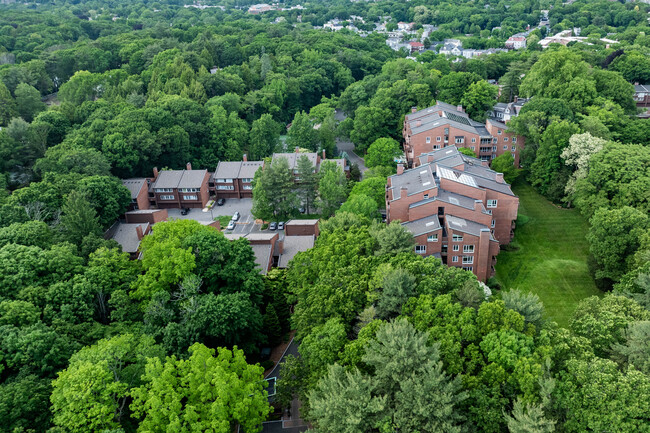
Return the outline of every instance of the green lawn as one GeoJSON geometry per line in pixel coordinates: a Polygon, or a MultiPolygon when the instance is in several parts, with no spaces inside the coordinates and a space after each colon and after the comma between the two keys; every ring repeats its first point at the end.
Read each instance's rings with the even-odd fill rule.
{"type": "Polygon", "coordinates": [[[520,289],[538,294],[545,306],[547,316],[562,326],[568,326],[569,318],[580,300],[590,296],[603,294],[596,287],[588,272],[587,264],[588,244],[585,237],[588,229],[588,222],[574,209],[564,209],[557,207],[540,195],[528,184],[521,182],[512,188],[520,199],[518,226],[515,230],[514,244],[520,248],[516,251],[502,251],[497,258],[496,276],[503,289],[520,289]]]}

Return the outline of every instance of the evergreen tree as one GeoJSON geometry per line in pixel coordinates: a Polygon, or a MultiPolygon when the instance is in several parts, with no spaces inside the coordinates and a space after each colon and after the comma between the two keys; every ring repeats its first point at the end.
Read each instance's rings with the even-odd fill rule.
{"type": "Polygon", "coordinates": [[[273,346],[274,346],[280,343],[282,339],[282,330],[278,316],[274,307],[271,303],[267,307],[266,312],[263,318],[263,327],[268,338],[268,343],[273,346]]]}
{"type": "Polygon", "coordinates": [[[299,180],[297,186],[297,193],[302,205],[305,209],[307,214],[310,212],[310,208],[314,203],[317,195],[318,183],[318,176],[315,172],[315,168],[306,155],[303,155],[298,158],[297,164],[298,176],[299,180]]]}
{"type": "Polygon", "coordinates": [[[94,209],[89,202],[86,195],[75,190],[73,190],[69,195],[62,209],[63,214],[61,218],[61,223],[65,238],[76,245],[79,245],[84,237],[90,234],[101,235],[101,229],[98,218],[94,209]]]}

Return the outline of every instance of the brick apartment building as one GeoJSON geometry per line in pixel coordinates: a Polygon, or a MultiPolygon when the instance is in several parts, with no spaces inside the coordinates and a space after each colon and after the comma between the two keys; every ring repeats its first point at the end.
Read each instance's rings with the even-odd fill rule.
{"type": "Polygon", "coordinates": [[[436,105],[419,111],[413,108],[411,113],[405,116],[403,132],[404,144],[404,150],[409,167],[418,167],[420,155],[452,145],[468,148],[475,152],[478,158],[483,161],[489,161],[505,153],[511,153],[518,166],[520,150],[524,145],[524,138],[508,132],[506,124],[493,118],[488,118],[484,124],[473,120],[463,111],[462,106],[456,106],[437,101],[436,105]]]}
{"type": "Polygon", "coordinates": [[[248,161],[246,153],[241,161],[220,161],[214,173],[210,178],[209,188],[216,198],[252,198],[252,182],[258,169],[263,168],[264,161],[248,161]]]}
{"type": "Polygon", "coordinates": [[[131,202],[128,208],[129,211],[138,210],[144,210],[149,209],[150,205],[149,196],[149,191],[150,179],[144,178],[131,178],[122,180],[122,184],[131,192],[131,202]]]}
{"type": "Polygon", "coordinates": [[[155,167],[153,171],[154,176],[149,191],[149,198],[151,203],[159,208],[201,208],[205,207],[210,198],[208,183],[210,175],[207,170],[192,170],[191,164],[188,163],[186,170],[164,170],[159,172],[155,167]]]}
{"type": "Polygon", "coordinates": [[[502,174],[489,169],[486,162],[461,154],[456,146],[451,146],[426,153],[418,157],[415,169],[406,170],[399,165],[397,174],[388,178],[386,189],[387,222],[398,220],[413,234],[416,241],[415,252],[425,256],[434,255],[450,266],[462,267],[473,272],[483,282],[493,275],[500,244],[509,244],[514,234],[514,223],[516,219],[519,201],[503,178],[502,174]]]}

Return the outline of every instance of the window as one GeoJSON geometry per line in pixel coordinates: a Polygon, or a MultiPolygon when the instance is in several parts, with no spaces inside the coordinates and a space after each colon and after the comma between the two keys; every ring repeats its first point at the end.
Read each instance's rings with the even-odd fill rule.
{"type": "Polygon", "coordinates": [[[215,179],[217,183],[232,183],[233,181],[233,179],[226,178],[222,178],[220,179],[215,179]]]}
{"type": "Polygon", "coordinates": [[[426,143],[430,143],[431,141],[431,137],[426,137],[426,143]]]}
{"type": "Polygon", "coordinates": [[[494,137],[492,141],[494,142],[492,143],[497,143],[498,142],[498,138],[494,137]]]}
{"type": "Polygon", "coordinates": [[[467,253],[472,254],[474,253],[474,245],[464,245],[463,248],[463,253],[467,253]]]}
{"type": "Polygon", "coordinates": [[[437,150],[440,149],[440,145],[436,145],[438,144],[434,145],[433,146],[433,150],[437,150]]]}
{"type": "Polygon", "coordinates": [[[183,200],[198,200],[198,196],[196,195],[183,195],[183,200]]]}
{"type": "Polygon", "coordinates": [[[493,152],[496,152],[497,150],[497,146],[493,146],[492,149],[493,152]]]}
{"type": "Polygon", "coordinates": [[[507,150],[508,148],[507,144],[506,146],[505,144],[503,147],[503,150],[507,150]]]}
{"type": "Polygon", "coordinates": [[[502,130],[499,129],[498,131],[498,135],[501,135],[502,134],[502,130]]]}
{"type": "Polygon", "coordinates": [[[473,271],[473,267],[471,266],[467,266],[469,267],[463,267],[463,269],[469,271],[473,271]]]}
{"type": "Polygon", "coordinates": [[[455,251],[459,251],[459,245],[453,245],[452,250],[455,251]]]}
{"type": "Polygon", "coordinates": [[[243,185],[243,190],[251,190],[253,189],[252,185],[243,185]]]}
{"type": "Polygon", "coordinates": [[[452,262],[456,263],[457,261],[458,263],[458,256],[453,256],[452,258],[452,262]]]}
{"type": "Polygon", "coordinates": [[[174,195],[161,195],[160,198],[162,200],[174,200],[174,195]]]}
{"type": "Polygon", "coordinates": [[[492,154],[492,159],[495,159],[497,155],[496,154],[492,154]]]}
{"type": "Polygon", "coordinates": [[[234,186],[230,185],[218,185],[217,188],[219,190],[234,190],[234,186]]]}
{"type": "Polygon", "coordinates": [[[463,237],[462,235],[458,235],[454,234],[452,237],[452,242],[461,242],[463,241],[463,237]]]}
{"type": "Polygon", "coordinates": [[[497,206],[497,200],[493,200],[495,199],[491,200],[487,200],[487,208],[496,208],[497,206]]]}
{"type": "Polygon", "coordinates": [[[472,138],[471,141],[472,143],[476,143],[476,138],[472,138]]]}
{"type": "Polygon", "coordinates": [[[509,140],[509,138],[508,137],[504,137],[503,141],[506,142],[510,141],[509,140]]]}
{"type": "Polygon", "coordinates": [[[491,228],[494,228],[495,226],[495,220],[492,220],[491,223],[491,228]]]}
{"type": "Polygon", "coordinates": [[[512,155],[513,159],[515,158],[515,153],[510,154],[512,155]]]}
{"type": "Polygon", "coordinates": [[[253,179],[254,178],[243,178],[241,179],[243,183],[252,183],[253,179]]]}
{"type": "Polygon", "coordinates": [[[441,142],[441,137],[439,136],[437,136],[436,139],[437,142],[441,142]]]}
{"type": "Polygon", "coordinates": [[[511,149],[513,152],[516,151],[516,145],[513,145],[511,148],[511,149]]]}
{"type": "Polygon", "coordinates": [[[429,194],[424,193],[426,194],[424,194],[424,199],[428,199],[429,198],[429,194]]]}
{"type": "Polygon", "coordinates": [[[463,144],[464,142],[464,138],[462,137],[456,137],[455,139],[455,143],[458,144],[463,144]]]}
{"type": "Polygon", "coordinates": [[[515,143],[517,142],[517,138],[516,137],[512,137],[512,142],[515,143]]]}
{"type": "Polygon", "coordinates": [[[463,256],[463,260],[462,263],[465,264],[473,264],[473,260],[474,260],[473,256],[463,256]]]}
{"type": "Polygon", "coordinates": [[[429,242],[437,242],[438,240],[438,234],[434,234],[432,235],[428,235],[427,240],[429,242]]]}
{"type": "Polygon", "coordinates": [[[155,192],[160,193],[173,192],[173,189],[171,188],[157,188],[156,187],[155,192]]]}
{"type": "Polygon", "coordinates": [[[470,147],[472,151],[475,151],[475,146],[472,146],[470,147]]]}
{"type": "Polygon", "coordinates": [[[426,246],[424,245],[416,245],[415,248],[415,253],[421,254],[425,254],[426,252],[426,246]]]}
{"type": "Polygon", "coordinates": [[[178,191],[183,192],[200,192],[200,188],[182,188],[178,191]]]}

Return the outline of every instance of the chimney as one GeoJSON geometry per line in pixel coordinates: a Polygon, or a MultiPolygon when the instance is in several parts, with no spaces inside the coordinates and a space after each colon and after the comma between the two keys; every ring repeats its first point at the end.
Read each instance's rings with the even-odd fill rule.
{"type": "Polygon", "coordinates": [[[159,173],[157,167],[154,167],[153,170],[153,174],[154,180],[157,179],[159,173]]]}
{"type": "Polygon", "coordinates": [[[190,162],[189,161],[186,165],[186,169],[188,170],[192,170],[192,166],[190,162]]]}
{"type": "Polygon", "coordinates": [[[138,240],[142,240],[144,236],[143,232],[142,227],[141,225],[137,225],[136,228],[136,234],[138,238],[138,240]]]}
{"type": "Polygon", "coordinates": [[[325,160],[326,158],[326,151],[324,148],[322,151],[322,160],[325,160]]]}
{"type": "Polygon", "coordinates": [[[421,125],[421,120],[417,119],[419,120],[416,120],[416,127],[420,127],[421,125]]]}
{"type": "Polygon", "coordinates": [[[408,194],[408,188],[406,186],[402,186],[400,189],[400,198],[406,198],[408,194]]]}
{"type": "Polygon", "coordinates": [[[248,161],[247,156],[247,155],[245,152],[243,155],[243,162],[247,162],[248,161]]]}
{"type": "Polygon", "coordinates": [[[504,181],[504,177],[503,173],[496,173],[496,182],[499,183],[505,183],[504,181]]]}
{"type": "Polygon", "coordinates": [[[483,202],[480,200],[475,200],[474,205],[474,211],[479,211],[481,209],[482,205],[483,202]]]}
{"type": "Polygon", "coordinates": [[[411,108],[411,113],[415,113],[417,112],[417,108],[418,107],[414,106],[412,107],[411,108]]]}
{"type": "Polygon", "coordinates": [[[404,170],[404,165],[400,163],[401,164],[397,164],[397,175],[399,175],[403,174],[404,170]]]}
{"type": "Polygon", "coordinates": [[[299,148],[297,145],[294,150],[296,154],[297,153],[299,152],[299,148]]]}
{"type": "Polygon", "coordinates": [[[458,105],[457,107],[457,111],[460,112],[464,112],[462,105],[458,105]]]}

